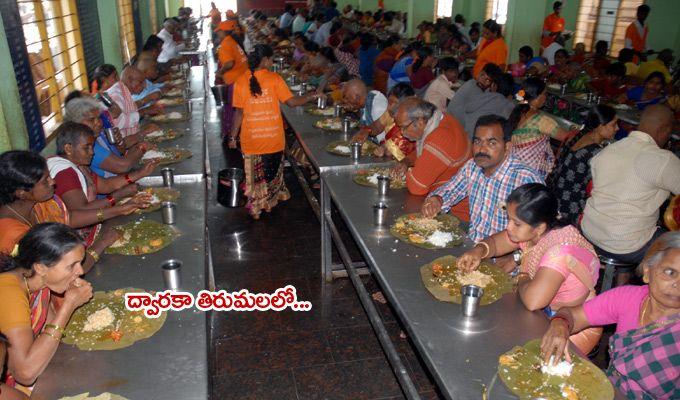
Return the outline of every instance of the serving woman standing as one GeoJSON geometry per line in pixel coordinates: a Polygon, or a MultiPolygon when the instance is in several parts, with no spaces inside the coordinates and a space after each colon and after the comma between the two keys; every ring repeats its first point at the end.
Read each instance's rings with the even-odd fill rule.
{"type": "Polygon", "coordinates": [[[680,310],[680,232],[667,232],[659,237],[651,246],[639,267],[645,284],[641,286],[622,286],[607,291],[579,306],[563,308],[552,319],[549,327],[542,340],[541,350],[547,363],[553,355],[555,362],[559,362],[563,356],[570,361],[570,355],[566,350],[569,335],[592,326],[616,325],[616,332],[610,339],[609,345],[611,360],[606,373],[615,387],[629,399],[680,399],[680,310]]]}
{"type": "Polygon", "coordinates": [[[85,248],[79,233],[68,226],[56,223],[48,223],[35,226],[19,241],[18,254],[14,256],[0,255],[0,331],[9,340],[6,385],[19,389],[28,394],[31,386],[45,369],[55,353],[62,337],[64,329],[74,311],[92,297],[92,286],[78,277],[83,274],[81,262],[85,254],[85,248]],[[52,303],[51,292],[65,295],[58,310],[52,303]]]}
{"type": "Polygon", "coordinates": [[[246,177],[245,195],[248,199],[247,207],[253,219],[258,219],[262,210],[269,212],[280,201],[288,200],[290,195],[283,179],[283,153],[285,146],[284,128],[279,103],[283,102],[290,107],[295,107],[314,100],[324,95],[313,93],[302,96],[293,96],[282,77],[278,74],[269,70],[273,64],[273,50],[267,45],[255,45],[248,58],[250,72],[243,75],[235,83],[233,104],[235,109],[234,122],[229,139],[229,148],[236,148],[240,130],[241,150],[244,156],[244,166],[246,177]]]}

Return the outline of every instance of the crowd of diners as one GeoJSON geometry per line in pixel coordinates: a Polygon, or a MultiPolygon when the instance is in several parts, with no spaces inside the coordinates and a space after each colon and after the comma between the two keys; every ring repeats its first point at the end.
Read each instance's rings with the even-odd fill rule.
{"type": "MultiPolygon", "coordinates": [[[[459,258],[459,267],[473,271],[482,261],[495,263],[518,279],[517,293],[527,310],[544,312],[551,322],[540,347],[547,362],[570,357],[569,346],[586,356],[601,342],[603,325],[617,324],[610,342],[609,379],[626,398],[680,398],[680,232],[668,231],[658,219],[670,195],[680,195],[680,158],[667,148],[680,110],[680,98],[670,71],[674,56],[668,48],[653,56],[646,46],[648,6],[639,6],[636,19],[626,31],[625,45],[616,58],[610,58],[607,42],[598,41],[590,53],[582,42],[566,48],[569,37],[558,1],[543,25],[539,48],[521,47],[514,63],[500,26],[493,20],[468,24],[462,15],[419,24],[414,38],[407,38],[405,12],[361,10],[313,0],[308,7],[295,10],[290,4],[275,19],[253,9],[248,15],[220,11],[214,4],[208,14],[217,65],[214,83],[226,85],[227,97],[221,115],[224,146],[240,150],[244,158],[246,207],[255,220],[291,196],[284,181],[285,123],[280,106],[298,107],[324,97],[358,118],[360,128],[351,141],[376,143],[375,156],[394,160],[396,171],[405,175],[409,193],[423,197],[421,212],[426,218],[449,212],[467,223],[474,246],[459,258]],[[584,112],[581,130],[566,130],[543,108],[553,83],[574,92],[592,92],[604,99],[584,112]],[[637,268],[641,282],[625,273],[617,274],[616,288],[598,292],[603,256],[637,268]],[[276,57],[283,57],[297,78],[315,88],[294,96],[282,72],[273,67],[276,57]],[[617,115],[618,103],[640,110],[639,125],[622,124],[617,115]]],[[[65,121],[57,130],[57,155],[46,158],[28,151],[11,151],[0,155],[0,335],[0,357],[8,359],[0,399],[22,399],[52,358],[71,313],[92,296],[92,288],[82,277],[118,237],[106,221],[148,206],[150,198],[134,182],[150,174],[157,165],[134,168],[146,151],[154,148],[144,136],[160,128],[143,120],[164,110],[156,101],[172,87],[174,65],[183,64],[181,32],[196,28],[191,9],[181,8],[178,17],[166,19],[160,32],[148,38],[142,50],[120,73],[111,65],[99,66],[89,90],[70,93],[65,100],[65,121]],[[109,143],[103,129],[117,127],[117,143],[109,143]],[[102,104],[103,93],[114,101],[107,107],[102,104]]],[[[288,148],[302,164],[306,157],[291,144],[288,148]]]]}
{"type": "Polygon", "coordinates": [[[175,71],[189,60],[180,54],[185,44],[181,37],[184,30],[193,31],[200,20],[192,18],[191,8],[181,7],[177,16],[164,21],[161,31],[147,38],[142,50],[120,71],[110,64],[98,65],[87,90],[73,91],[64,97],[63,122],[55,129],[56,155],[46,157],[32,151],[14,150],[0,154],[0,285],[0,367],[0,400],[30,398],[32,386],[50,362],[58,347],[66,325],[74,310],[92,298],[92,286],[83,278],[104,253],[119,237],[110,220],[150,206],[151,195],[141,190],[136,182],[152,173],[158,167],[158,162],[139,163],[145,153],[156,148],[145,138],[148,134],[159,130],[159,126],[144,120],[165,111],[158,101],[164,93],[177,88],[172,83],[183,75],[175,71]],[[113,129],[115,141],[107,139],[106,129],[113,129]]]}

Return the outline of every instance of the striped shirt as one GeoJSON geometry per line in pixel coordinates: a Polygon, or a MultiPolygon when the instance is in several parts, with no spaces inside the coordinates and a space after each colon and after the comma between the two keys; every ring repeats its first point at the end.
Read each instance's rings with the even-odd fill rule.
{"type": "Polygon", "coordinates": [[[508,221],[507,214],[503,206],[510,193],[516,188],[524,184],[536,182],[543,183],[543,180],[537,172],[523,164],[510,154],[490,177],[486,177],[481,169],[472,159],[468,160],[459,172],[448,182],[430,194],[441,197],[443,201],[442,212],[448,212],[451,207],[469,196],[470,221],[469,230],[469,237],[476,242],[505,229],[508,221]]]}

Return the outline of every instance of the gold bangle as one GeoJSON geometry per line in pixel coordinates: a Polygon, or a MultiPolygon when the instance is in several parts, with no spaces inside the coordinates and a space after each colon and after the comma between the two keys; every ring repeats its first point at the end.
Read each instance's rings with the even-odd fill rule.
{"type": "Polygon", "coordinates": [[[87,252],[87,254],[91,256],[93,259],[96,264],[98,262],[100,257],[94,250],[90,249],[88,249],[87,252]]]}
{"type": "Polygon", "coordinates": [[[40,333],[43,334],[47,335],[51,337],[58,342],[59,342],[61,341],[61,337],[57,337],[51,333],[44,331],[40,333]]]}
{"type": "Polygon", "coordinates": [[[96,216],[97,216],[98,222],[100,222],[100,223],[104,221],[104,212],[102,208],[98,209],[96,216]]]}
{"type": "Polygon", "coordinates": [[[481,257],[483,259],[489,256],[490,252],[490,247],[486,242],[482,241],[475,243],[475,247],[479,245],[483,245],[484,246],[486,250],[485,254],[481,257]]]}
{"type": "Polygon", "coordinates": [[[63,333],[63,329],[59,326],[54,324],[45,324],[45,328],[51,328],[55,331],[61,333],[63,333]]]}

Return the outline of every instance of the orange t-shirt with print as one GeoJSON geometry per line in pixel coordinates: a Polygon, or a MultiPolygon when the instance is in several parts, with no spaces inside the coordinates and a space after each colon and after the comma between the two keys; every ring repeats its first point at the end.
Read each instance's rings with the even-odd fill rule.
{"type": "Polygon", "coordinates": [[[279,152],[284,150],[285,143],[283,121],[280,109],[280,103],[289,100],[293,96],[285,82],[279,74],[266,70],[257,70],[254,74],[261,87],[262,93],[256,97],[250,94],[250,82],[251,74],[247,73],[238,78],[234,86],[233,107],[242,109],[241,138],[241,149],[244,154],[270,154],[279,152]]]}
{"type": "Polygon", "coordinates": [[[223,73],[223,79],[226,84],[233,84],[242,74],[248,70],[247,56],[241,47],[231,36],[227,36],[221,43],[218,52],[218,58],[221,66],[228,62],[233,61],[234,63],[233,67],[229,70],[223,73]]]}

